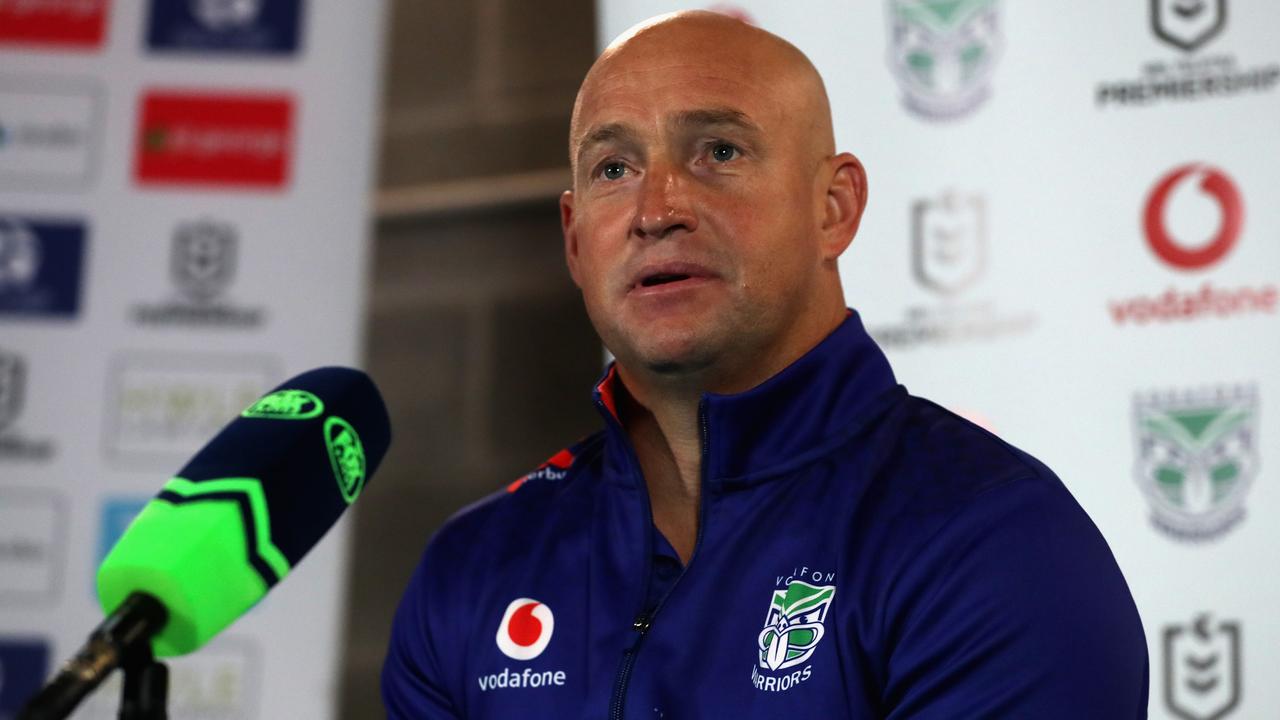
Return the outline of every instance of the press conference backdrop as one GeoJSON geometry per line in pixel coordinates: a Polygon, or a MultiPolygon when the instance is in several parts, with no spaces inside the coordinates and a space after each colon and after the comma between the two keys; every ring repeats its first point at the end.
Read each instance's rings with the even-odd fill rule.
{"type": "MultiPolygon", "coordinates": [[[[1280,541],[1280,406],[1280,132],[1280,5],[1270,0],[1088,0],[1052,3],[1003,0],[760,0],[705,6],[741,16],[796,43],[817,64],[831,96],[838,147],[858,154],[870,176],[870,201],[859,235],[841,263],[848,303],[858,309],[907,388],[966,415],[1041,458],[1059,474],[1103,531],[1124,570],[1142,615],[1151,652],[1151,717],[1199,720],[1274,718],[1280,703],[1280,576],[1275,570],[1280,541]]],[[[598,18],[603,43],[647,16],[690,6],[664,1],[601,0],[598,18]]]]}
{"type": "MultiPolygon", "coordinates": [[[[298,371],[324,364],[357,364],[366,262],[367,207],[383,13],[382,2],[143,0],[25,0],[0,3],[0,718],[9,717],[101,619],[94,591],[94,569],[135,513],[187,459],[256,396],[298,371]]],[[[198,654],[171,662],[171,716],[213,719],[330,716],[336,695],[345,536],[339,526],[271,596],[198,654]]],[[[119,689],[118,674],[75,717],[114,718],[119,689]]]]}

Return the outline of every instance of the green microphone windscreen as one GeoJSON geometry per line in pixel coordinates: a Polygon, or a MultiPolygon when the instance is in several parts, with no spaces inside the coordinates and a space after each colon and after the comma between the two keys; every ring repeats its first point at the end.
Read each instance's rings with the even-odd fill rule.
{"type": "Polygon", "coordinates": [[[349,368],[327,367],[300,374],[259,399],[201,449],[137,516],[101,564],[97,578],[99,601],[108,616],[133,592],[149,593],[167,608],[170,620],[153,640],[153,651],[162,657],[184,654],[200,647],[255,604],[301,560],[360,493],[390,444],[390,426],[386,408],[376,387],[366,374],[349,368]]]}

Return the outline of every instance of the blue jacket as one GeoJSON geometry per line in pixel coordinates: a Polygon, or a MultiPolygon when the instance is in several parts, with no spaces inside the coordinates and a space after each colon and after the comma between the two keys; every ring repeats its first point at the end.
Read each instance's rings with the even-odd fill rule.
{"type": "Polygon", "coordinates": [[[938,718],[1130,719],[1147,717],[1148,659],[1143,629],[1129,590],[1103,537],[1057,477],[1037,460],[935,404],[907,394],[853,312],[834,333],[784,371],[747,393],[702,398],[703,488],[697,544],[687,568],[653,525],[641,470],[612,405],[613,369],[594,392],[606,427],[507,489],[457,514],[433,537],[397,611],[383,675],[383,696],[390,718],[685,720],[691,718],[938,718]]]}

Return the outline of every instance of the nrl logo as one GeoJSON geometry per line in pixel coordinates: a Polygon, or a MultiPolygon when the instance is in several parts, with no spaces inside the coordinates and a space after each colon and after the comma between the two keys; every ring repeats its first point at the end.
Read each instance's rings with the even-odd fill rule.
{"type": "Polygon", "coordinates": [[[11,353],[0,352],[0,432],[5,431],[19,415],[23,407],[26,372],[25,361],[20,357],[11,353]]]}
{"type": "Polygon", "coordinates": [[[773,671],[792,667],[808,661],[824,634],[824,621],[834,597],[835,585],[817,586],[793,579],[784,590],[774,590],[763,630],[758,636],[759,666],[773,671]]]}
{"type": "Polygon", "coordinates": [[[951,120],[967,115],[983,103],[990,94],[989,83],[1003,44],[1000,33],[998,0],[889,0],[890,30],[889,64],[903,89],[905,108],[921,117],[934,120],[951,120]]]}
{"type": "Polygon", "coordinates": [[[1163,639],[1165,687],[1164,698],[1166,706],[1175,716],[1184,720],[1218,720],[1227,716],[1239,703],[1241,696],[1241,631],[1239,623],[1225,621],[1213,624],[1208,615],[1199,615],[1191,625],[1173,625],[1164,627],[1163,639]]]}
{"type": "Polygon", "coordinates": [[[1226,0],[1151,0],[1151,23],[1154,34],[1165,42],[1187,52],[1195,51],[1218,35],[1225,26],[1227,14],[1226,0]]]}
{"type": "Polygon", "coordinates": [[[1239,387],[1180,394],[1155,394],[1135,399],[1134,415],[1137,450],[1136,476],[1152,507],[1154,525],[1177,538],[1200,541],[1219,537],[1244,518],[1244,499],[1259,467],[1257,439],[1258,400],[1255,387],[1239,387]]]}
{"type": "Polygon", "coordinates": [[[967,288],[980,278],[985,264],[986,250],[985,203],[981,196],[948,192],[933,200],[918,200],[912,203],[913,271],[918,282],[925,287],[944,295],[953,295],[967,288]]]}
{"type": "Polygon", "coordinates": [[[171,257],[171,271],[175,284],[192,299],[198,301],[208,301],[223,291],[235,274],[237,237],[233,227],[225,223],[202,220],[181,225],[174,234],[171,257]]]}

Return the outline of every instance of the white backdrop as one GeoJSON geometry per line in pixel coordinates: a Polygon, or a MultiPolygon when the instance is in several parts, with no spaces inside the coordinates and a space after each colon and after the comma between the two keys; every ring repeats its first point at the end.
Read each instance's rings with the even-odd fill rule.
{"type": "Polygon", "coordinates": [[[808,54],[827,81],[840,148],[859,155],[870,176],[870,203],[857,238],[841,264],[849,304],[861,312],[907,388],[977,420],[1051,465],[1100,526],[1126,574],[1145,623],[1151,658],[1151,717],[1197,719],[1274,717],[1280,694],[1274,675],[1280,664],[1280,579],[1269,569],[1280,542],[1280,451],[1270,419],[1280,417],[1280,322],[1276,308],[1280,266],[1280,47],[1280,5],[1264,0],[1087,0],[1071,3],[1011,2],[1007,0],[823,0],[689,4],[644,0],[600,0],[598,25],[603,43],[645,17],[685,7],[708,7],[736,13],[790,40],[808,54]],[[1162,199],[1153,196],[1160,181],[1188,164],[1162,199]],[[1191,660],[1214,660],[1206,670],[1191,660]]]}
{"type": "MultiPolygon", "coordinates": [[[[152,0],[0,1],[0,718],[11,717],[45,673],[70,656],[100,619],[93,584],[97,563],[136,511],[199,448],[255,396],[297,372],[327,364],[358,365],[367,267],[369,197],[384,4],[291,0],[239,3],[152,0]]],[[[337,695],[346,536],[341,524],[264,602],[199,653],[170,662],[172,718],[324,718],[332,715],[337,695]]],[[[119,677],[93,697],[76,718],[114,718],[119,677]]]]}

